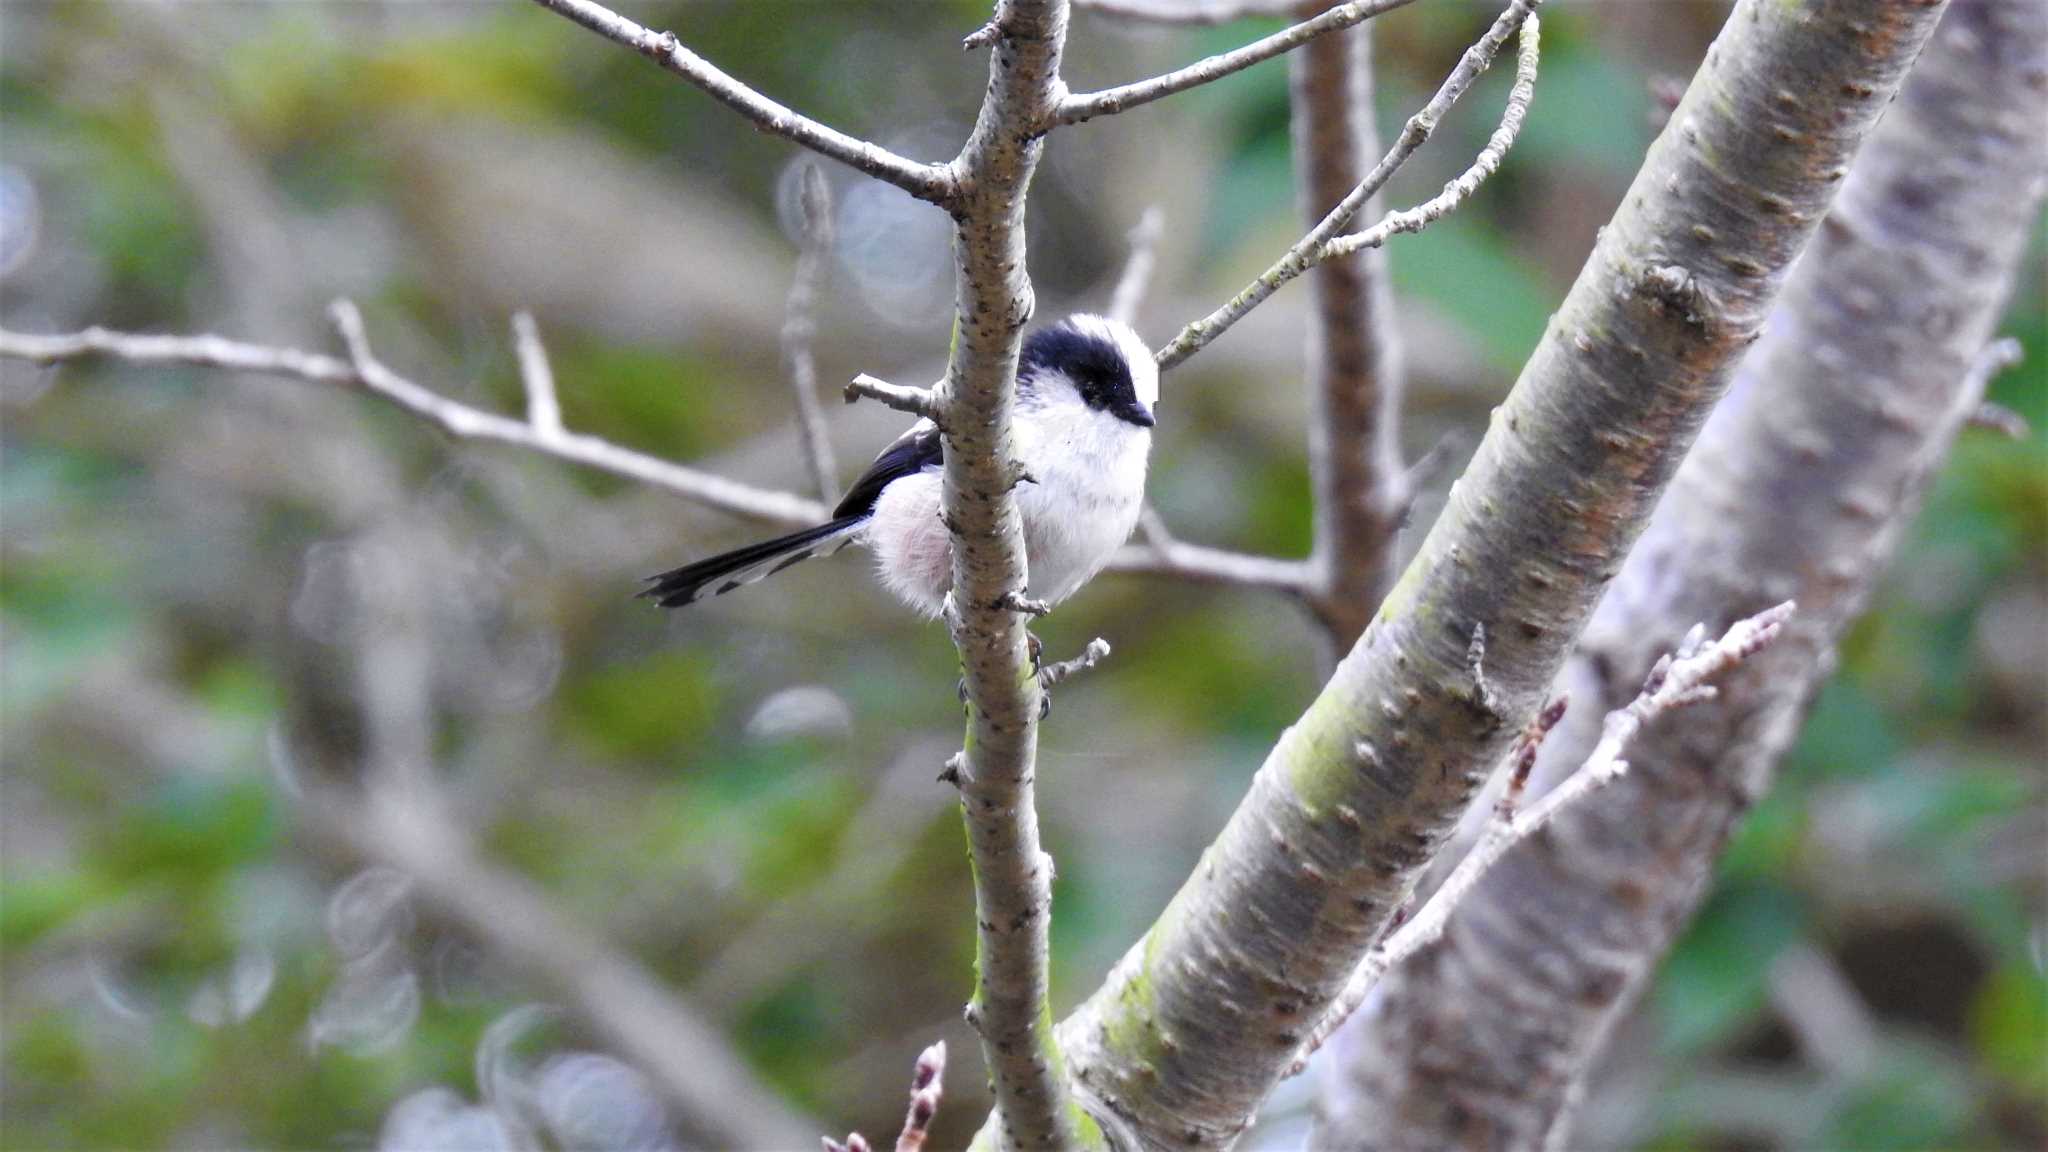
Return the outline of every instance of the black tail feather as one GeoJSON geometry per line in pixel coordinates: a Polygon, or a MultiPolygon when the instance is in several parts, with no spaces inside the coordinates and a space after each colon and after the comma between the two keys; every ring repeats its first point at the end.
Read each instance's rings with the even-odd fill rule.
{"type": "Polygon", "coordinates": [[[637,596],[656,600],[662,608],[675,608],[728,592],[821,553],[830,553],[850,539],[853,530],[867,518],[863,515],[842,517],[814,527],[724,553],[647,578],[648,585],[637,596]]]}

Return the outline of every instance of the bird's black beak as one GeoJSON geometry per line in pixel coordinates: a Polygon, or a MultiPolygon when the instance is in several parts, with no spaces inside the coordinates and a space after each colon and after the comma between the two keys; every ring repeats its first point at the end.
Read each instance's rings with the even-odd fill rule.
{"type": "Polygon", "coordinates": [[[1141,427],[1150,428],[1156,426],[1156,419],[1153,413],[1141,403],[1133,401],[1126,404],[1118,405],[1115,409],[1115,415],[1121,420],[1141,427]]]}

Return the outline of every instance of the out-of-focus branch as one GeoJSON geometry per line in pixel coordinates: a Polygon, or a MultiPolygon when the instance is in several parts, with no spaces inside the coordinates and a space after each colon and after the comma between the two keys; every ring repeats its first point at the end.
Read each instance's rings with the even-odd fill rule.
{"type": "Polygon", "coordinates": [[[1234,1140],[1394,914],[1488,771],[1547,697],[1551,679],[1763,320],[1785,271],[1817,226],[1846,166],[1930,33],[1939,10],[1882,0],[1827,0],[1791,11],[1772,0],[1743,0],[1698,75],[1671,132],[1660,139],[1410,567],[1315,700],[1277,742],[1242,805],[1157,922],[1061,1030],[1080,1087],[1133,1143],[1212,1148],[1234,1140]],[[1483,687],[1471,657],[1479,628],[1486,629],[1483,687]]]}
{"type": "Polygon", "coordinates": [[[1219,54],[1158,77],[1095,92],[1068,94],[1058,101],[1055,115],[1058,123],[1071,124],[1127,110],[1211,82],[1286,53],[1322,35],[1348,28],[1407,4],[1414,0],[1351,0],[1244,47],[1219,54]]]}
{"type": "Polygon", "coordinates": [[[1300,0],[1074,0],[1076,8],[1106,16],[1158,24],[1204,26],[1234,22],[1241,19],[1291,16],[1301,8],[1300,0]]]}
{"type": "Polygon", "coordinates": [[[1150,285],[1157,260],[1157,247],[1164,233],[1164,213],[1155,205],[1146,209],[1129,233],[1129,251],[1125,265],[1115,286],[1108,308],[1108,317],[1132,325],[1150,285]]]}
{"type": "Polygon", "coordinates": [[[1664,713],[1714,699],[1712,681],[1773,642],[1795,607],[1788,601],[1736,623],[1717,641],[1703,646],[1704,627],[1689,633],[1681,647],[1658,663],[1634,700],[1606,716],[1599,741],[1582,766],[1534,805],[1519,812],[1514,803],[1543,740],[1563,714],[1563,700],[1541,714],[1512,758],[1515,776],[1489,829],[1426,904],[1372,951],[1310,1035],[1290,1072],[1300,1073],[1309,1058],[1355,1012],[1386,972],[1439,939],[1458,905],[1512,849],[1542,831],[1561,812],[1620,778],[1629,766],[1622,756],[1638,733],[1664,713]]]}
{"type": "Polygon", "coordinates": [[[515,353],[528,406],[528,423],[537,435],[560,436],[564,430],[552,369],[533,317],[524,311],[514,314],[512,325],[515,353]]]}
{"type": "Polygon", "coordinates": [[[1122,573],[1173,577],[1193,583],[1226,585],[1265,589],[1297,596],[1304,594],[1309,585],[1309,568],[1305,562],[1236,552],[1183,542],[1168,536],[1160,540],[1149,536],[1145,541],[1127,546],[1117,553],[1107,571],[1122,573]]]}
{"type": "Polygon", "coordinates": [[[534,0],[538,4],[651,59],[749,120],[760,130],[778,136],[900,188],[919,199],[945,206],[955,193],[956,177],[948,166],[917,162],[801,115],[759,93],[683,46],[672,32],[653,31],[590,0],[534,0]]]}
{"type": "Polygon", "coordinates": [[[723,1146],[797,1148],[814,1142],[817,1125],[794,1112],[737,1060],[727,1042],[647,971],[595,935],[587,925],[569,922],[538,888],[483,861],[430,795],[371,792],[360,800],[317,789],[304,796],[299,814],[310,832],[360,860],[384,864],[411,875],[422,898],[498,957],[544,984],[623,1056],[634,1062],[710,1141],[723,1146]]]}
{"type": "Polygon", "coordinates": [[[805,163],[800,173],[799,212],[801,233],[798,259],[786,305],[786,315],[780,339],[785,368],[793,393],[806,461],[821,502],[830,505],[839,498],[837,468],[817,390],[817,372],[813,346],[817,331],[816,305],[831,257],[834,234],[831,193],[822,171],[815,164],[805,163]]]}
{"type": "MultiPolygon", "coordinates": [[[[1313,302],[1307,340],[1308,450],[1314,518],[1309,605],[1328,631],[1330,661],[1349,648],[1363,631],[1393,575],[1393,544],[1404,514],[1398,429],[1402,380],[1391,280],[1383,251],[1324,260],[1310,278],[1313,302]]],[[[1374,119],[1371,24],[1313,42],[1290,57],[1290,102],[1297,201],[1312,227],[1364,180],[1366,164],[1383,151],[1374,119]]],[[[1378,212],[1377,195],[1359,205],[1365,212],[1378,212]]]]}
{"type": "MultiPolygon", "coordinates": [[[[176,336],[121,333],[95,327],[64,335],[31,335],[0,330],[0,356],[44,363],[99,358],[142,364],[182,364],[254,372],[361,389],[424,419],[457,438],[499,443],[530,449],[650,485],[724,512],[778,524],[811,524],[824,515],[823,506],[793,494],[756,487],[640,453],[593,436],[542,427],[449,400],[379,364],[370,376],[363,375],[351,362],[293,348],[247,344],[212,335],[176,336]]],[[[360,333],[361,319],[351,305],[337,308],[337,324],[346,321],[360,333]]]]}
{"type": "MultiPolygon", "coordinates": [[[[1387,975],[1369,1012],[1337,1038],[1320,1102],[1322,1147],[1366,1149],[1384,1140],[1405,1149],[1570,1146],[1561,1114],[1592,1061],[1696,906],[1731,828],[1768,786],[1806,703],[1833,665],[1832,647],[1856,613],[1998,356],[1978,356],[1997,322],[2048,177],[2048,146],[2033,115],[2048,73],[2048,10],[2031,0],[1955,3],[1803,256],[1775,312],[1554,687],[1597,709],[1610,705],[1688,622],[1733,620],[1762,604],[1796,596],[1802,608],[1776,645],[1723,680],[1718,700],[1670,718],[1636,742],[1631,772],[1594,799],[1563,812],[1542,839],[1517,846],[1456,908],[1444,937],[1387,975]]],[[[1569,720],[1545,746],[1536,785],[1583,756],[1596,735],[1569,720]]],[[[1696,92],[1680,109],[1666,135],[1685,140],[1702,115],[1696,92]]],[[[1853,89],[1863,107],[1885,104],[1884,89],[1853,89]]],[[[1864,17],[1870,6],[1832,4],[1820,13],[1864,17]]],[[[1888,5],[1885,20],[1931,14],[1888,5]]]]}
{"type": "Polygon", "coordinates": [[[1230,328],[1280,288],[1328,257],[1328,243],[1339,236],[1365,203],[1382,189],[1388,180],[1431,135],[1440,121],[1494,60],[1507,38],[1522,28],[1526,52],[1533,52],[1538,30],[1534,10],[1542,0],[1512,0],[1487,31],[1463,56],[1424,108],[1409,118],[1392,148],[1354,188],[1269,269],[1212,314],[1189,324],[1155,355],[1162,370],[1176,366],[1230,328]]]}

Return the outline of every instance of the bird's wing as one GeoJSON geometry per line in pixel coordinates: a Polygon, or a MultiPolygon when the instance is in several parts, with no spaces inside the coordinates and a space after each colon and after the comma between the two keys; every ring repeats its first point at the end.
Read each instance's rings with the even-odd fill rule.
{"type": "Polygon", "coordinates": [[[936,425],[928,420],[921,420],[883,450],[854,483],[834,510],[834,518],[866,516],[871,513],[883,489],[895,480],[941,464],[942,460],[941,436],[936,425]]]}

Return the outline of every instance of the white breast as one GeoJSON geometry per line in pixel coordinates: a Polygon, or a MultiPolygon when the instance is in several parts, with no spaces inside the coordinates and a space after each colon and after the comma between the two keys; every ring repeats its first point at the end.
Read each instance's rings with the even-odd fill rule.
{"type": "MultiPolygon", "coordinates": [[[[1017,456],[1036,482],[1021,484],[1015,492],[1026,538],[1030,596],[1055,604],[1067,598],[1101,570],[1134,530],[1141,508],[1150,440],[1149,431],[1090,410],[1076,401],[1018,413],[1014,445],[1017,456]]],[[[886,587],[914,609],[928,616],[938,616],[951,581],[951,540],[939,518],[941,478],[936,468],[889,484],[878,501],[865,538],[876,554],[879,575],[886,587]]]]}

